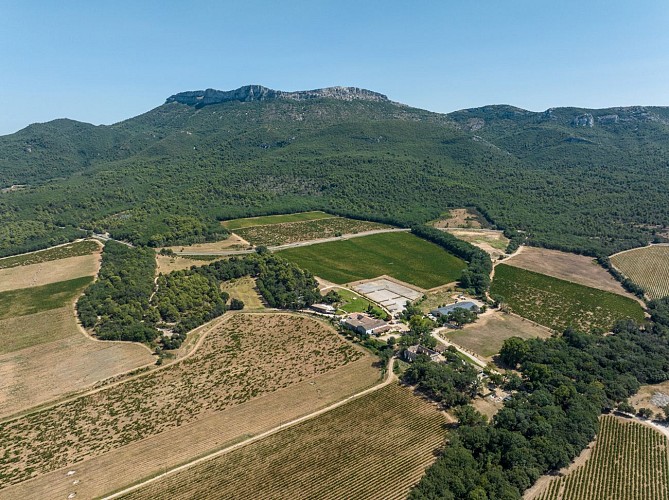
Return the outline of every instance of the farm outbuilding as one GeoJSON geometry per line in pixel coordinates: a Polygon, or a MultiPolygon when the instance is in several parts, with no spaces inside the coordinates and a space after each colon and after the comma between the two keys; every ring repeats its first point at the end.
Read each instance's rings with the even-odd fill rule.
{"type": "Polygon", "coordinates": [[[430,314],[436,317],[445,316],[452,312],[456,309],[460,308],[478,313],[480,310],[479,306],[473,302],[469,301],[463,301],[441,307],[431,311],[430,314]]]}
{"type": "Polygon", "coordinates": [[[365,314],[355,313],[350,315],[341,322],[346,327],[361,334],[365,334],[369,335],[374,334],[380,334],[390,330],[391,326],[388,322],[375,318],[365,314]]]}

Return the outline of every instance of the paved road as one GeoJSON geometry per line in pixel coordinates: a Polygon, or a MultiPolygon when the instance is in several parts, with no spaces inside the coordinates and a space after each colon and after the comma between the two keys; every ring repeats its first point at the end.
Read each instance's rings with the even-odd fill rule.
{"type": "Polygon", "coordinates": [[[198,464],[228,453],[269,436],[289,427],[293,426],[316,417],[345,404],[353,400],[376,391],[386,386],[395,381],[397,377],[394,373],[393,368],[395,358],[390,358],[386,373],[386,377],[384,381],[370,388],[350,396],[340,401],[314,412],[282,424],[274,428],[250,438],[236,444],[209,454],[144,481],[107,496],[103,497],[103,500],[109,500],[121,497],[137,489],[198,464]]]}
{"type": "MultiPolygon", "coordinates": [[[[382,229],[366,231],[352,234],[347,234],[337,237],[333,237],[309,240],[281,245],[268,247],[269,250],[273,252],[288,249],[335,241],[339,241],[376,234],[394,232],[409,232],[411,229],[399,228],[392,228],[388,229],[382,229]]],[[[238,255],[254,253],[254,249],[246,249],[242,250],[231,250],[215,252],[196,252],[192,251],[176,252],[177,255],[214,255],[223,256],[238,255]]]]}

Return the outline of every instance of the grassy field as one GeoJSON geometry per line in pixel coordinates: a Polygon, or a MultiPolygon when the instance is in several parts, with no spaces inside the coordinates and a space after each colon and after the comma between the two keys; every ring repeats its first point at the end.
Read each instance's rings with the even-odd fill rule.
{"type": "Polygon", "coordinates": [[[190,245],[183,245],[167,247],[177,254],[181,252],[199,252],[197,253],[217,252],[233,250],[238,250],[248,248],[248,243],[238,236],[231,233],[227,239],[214,242],[201,243],[190,245]]]}
{"type": "Polygon", "coordinates": [[[453,228],[448,230],[449,233],[480,248],[489,253],[494,261],[504,254],[510,240],[505,237],[502,231],[482,229],[473,229],[453,228]]]}
{"type": "Polygon", "coordinates": [[[425,298],[418,299],[417,305],[422,312],[426,314],[435,309],[444,305],[452,303],[455,301],[452,295],[458,295],[454,290],[447,287],[450,289],[441,289],[423,294],[425,298]]]}
{"type": "Polygon", "coordinates": [[[265,306],[263,301],[259,293],[256,288],[256,284],[254,279],[248,276],[237,279],[223,282],[220,289],[228,293],[229,293],[231,298],[236,298],[244,301],[244,310],[252,310],[263,309],[265,306]]]}
{"type": "Polygon", "coordinates": [[[664,245],[660,245],[640,248],[614,255],[610,259],[613,265],[617,268],[627,277],[640,286],[644,288],[646,295],[651,299],[657,299],[669,295],[669,246],[664,245]]]}
{"type": "Polygon", "coordinates": [[[516,316],[496,312],[479,317],[475,323],[467,325],[461,329],[447,331],[444,336],[455,343],[482,357],[489,358],[498,353],[505,339],[515,336],[523,338],[546,338],[550,336],[551,332],[532,323],[516,316]]]}
{"type": "Polygon", "coordinates": [[[234,230],[256,226],[263,225],[277,224],[293,222],[315,220],[329,218],[335,216],[319,211],[313,211],[309,212],[305,212],[289,214],[275,215],[247,218],[227,220],[222,222],[222,225],[227,229],[234,230]]]}
{"type": "Polygon", "coordinates": [[[347,234],[356,234],[362,232],[390,228],[390,226],[373,222],[356,220],[339,217],[331,217],[323,219],[257,226],[236,230],[236,234],[255,245],[275,246],[318,239],[336,237],[347,234]]]}
{"type": "Polygon", "coordinates": [[[94,278],[88,276],[36,287],[0,292],[0,320],[13,317],[34,314],[39,312],[62,307],[74,300],[94,278]]]}
{"type": "Polygon", "coordinates": [[[591,257],[542,248],[523,246],[520,252],[514,256],[504,261],[505,264],[551,276],[564,280],[634,298],[632,294],[628,293],[617,280],[591,257]]]}
{"type": "Polygon", "coordinates": [[[666,437],[654,429],[633,421],[623,421],[613,416],[603,416],[600,421],[600,430],[590,457],[584,463],[573,468],[564,476],[558,477],[547,482],[543,489],[525,498],[535,500],[579,500],[602,499],[631,500],[669,500],[669,477],[668,442],[666,437]]]}
{"type": "Polygon", "coordinates": [[[339,306],[339,309],[347,313],[362,312],[366,312],[370,304],[375,312],[380,313],[384,312],[376,304],[365,298],[353,291],[341,288],[336,288],[337,293],[342,297],[342,302],[339,306]]]}
{"type": "Polygon", "coordinates": [[[101,246],[97,241],[91,240],[86,240],[56,247],[32,253],[24,254],[0,259],[0,269],[5,269],[15,267],[41,263],[71,257],[86,255],[100,251],[101,246]]]}
{"type": "Polygon", "coordinates": [[[409,490],[435,458],[433,452],[444,440],[444,417],[432,406],[398,385],[390,385],[380,390],[335,409],[320,416],[245,447],[168,477],[124,497],[128,499],[181,498],[213,498],[240,499],[245,498],[394,499],[405,498],[409,490]]]}
{"type": "Polygon", "coordinates": [[[583,331],[589,331],[594,328],[609,329],[618,319],[631,318],[640,322],[644,319],[643,309],[635,300],[613,293],[589,287],[511,266],[501,264],[495,267],[495,274],[491,289],[491,294],[501,296],[513,312],[547,327],[562,331],[570,326],[583,331]]]}
{"type": "Polygon", "coordinates": [[[191,257],[187,256],[172,256],[156,255],[156,263],[157,261],[156,274],[169,274],[171,271],[189,269],[193,266],[204,266],[216,260],[220,260],[226,257],[220,257],[212,256],[205,259],[201,257],[209,257],[211,256],[195,256],[191,257]]]}
{"type": "Polygon", "coordinates": [[[363,358],[365,354],[346,342],[331,328],[314,319],[288,314],[234,314],[226,317],[212,328],[192,356],[139,377],[36,413],[0,424],[0,448],[6,451],[0,459],[0,484],[9,485],[118,448],[185,425],[190,425],[213,412],[221,411],[323,374],[363,358]]]}
{"type": "Polygon", "coordinates": [[[423,288],[431,288],[457,280],[466,263],[436,245],[404,232],[378,234],[341,241],[330,242],[285,250],[280,252],[281,256],[296,263],[301,267],[324,279],[339,284],[377,277],[384,274],[423,288]]]}

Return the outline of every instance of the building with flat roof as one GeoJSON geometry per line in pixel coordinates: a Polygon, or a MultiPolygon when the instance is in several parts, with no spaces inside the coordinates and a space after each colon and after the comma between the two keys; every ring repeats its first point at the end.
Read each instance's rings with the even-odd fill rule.
{"type": "Polygon", "coordinates": [[[309,307],[314,311],[323,314],[334,315],[336,311],[334,307],[328,304],[322,304],[318,303],[320,304],[313,304],[309,307]]]}
{"type": "Polygon", "coordinates": [[[431,311],[429,313],[436,317],[445,316],[459,308],[472,311],[478,313],[480,309],[478,305],[473,302],[469,301],[464,301],[444,306],[431,311]]]}

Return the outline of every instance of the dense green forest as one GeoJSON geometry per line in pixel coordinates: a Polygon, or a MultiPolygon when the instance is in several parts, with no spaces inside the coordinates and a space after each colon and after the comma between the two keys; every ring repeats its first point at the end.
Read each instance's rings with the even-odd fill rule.
{"type": "Polygon", "coordinates": [[[285,99],[211,104],[203,107],[170,102],[142,115],[114,125],[96,127],[66,120],[34,125],[0,139],[0,188],[23,186],[0,194],[0,256],[52,245],[84,234],[82,230],[110,231],[117,238],[155,246],[211,240],[226,236],[216,221],[234,217],[319,209],[339,214],[409,226],[431,220],[453,206],[475,206],[496,227],[524,234],[531,243],[593,254],[607,254],[654,240],[669,224],[669,206],[665,203],[669,184],[669,112],[663,108],[620,108],[598,111],[566,108],[534,113],[500,105],[442,115],[383,101],[319,99],[300,101],[285,99]]]}
{"type": "Polygon", "coordinates": [[[543,340],[512,338],[505,341],[500,356],[505,365],[520,370],[522,378],[511,376],[506,387],[517,391],[488,424],[483,419],[461,418],[459,426],[448,433],[448,445],[443,447],[439,457],[410,495],[410,499],[520,499],[524,490],[533,484],[541,475],[568,465],[594,437],[598,428],[598,417],[604,411],[610,411],[638,390],[640,384],[653,384],[669,379],[669,303],[666,299],[653,304],[655,327],[640,327],[633,320],[617,323],[612,336],[602,336],[582,333],[569,329],[560,337],[543,340]]]}
{"type": "Polygon", "coordinates": [[[316,281],[310,273],[276,255],[267,253],[235,257],[206,265],[159,275],[154,284],[156,265],[154,249],[146,247],[130,247],[110,240],[105,246],[98,280],[87,288],[77,304],[78,315],[84,327],[92,329],[97,336],[104,340],[118,340],[142,342],[168,349],[178,348],[186,337],[187,332],[222,314],[229,309],[240,309],[244,304],[234,298],[228,305],[229,295],[221,290],[221,282],[246,276],[255,277],[260,292],[270,306],[283,309],[298,309],[310,305],[321,298],[316,281]]]}

